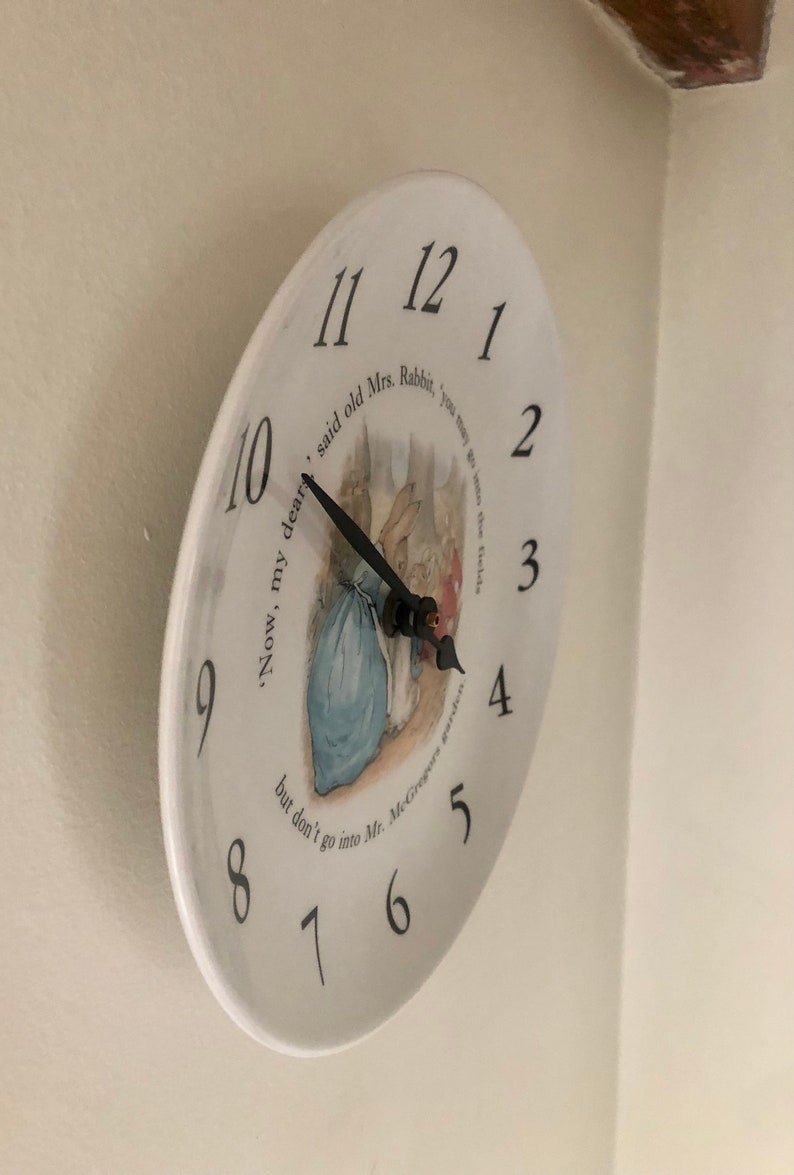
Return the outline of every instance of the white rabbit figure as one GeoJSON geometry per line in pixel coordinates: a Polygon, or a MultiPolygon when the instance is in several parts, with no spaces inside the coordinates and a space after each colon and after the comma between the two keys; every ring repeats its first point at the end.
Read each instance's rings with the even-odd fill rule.
{"type": "MultiPolygon", "coordinates": [[[[403,637],[394,639],[391,656],[392,697],[387,723],[387,732],[394,735],[400,732],[411,718],[420,700],[419,678],[422,671],[421,656],[422,642],[416,638],[403,637]]],[[[435,568],[435,556],[426,548],[422,561],[414,564],[407,580],[407,586],[411,592],[421,597],[428,595],[435,568]]]]}
{"type": "MultiPolygon", "coordinates": [[[[403,636],[392,637],[390,650],[391,684],[386,730],[387,734],[394,736],[402,730],[415,710],[420,696],[419,686],[412,673],[412,666],[418,659],[415,641],[403,636]]],[[[388,518],[381,532],[380,540],[386,560],[401,579],[405,580],[408,554],[408,537],[412,531],[421,505],[421,501],[412,501],[414,485],[410,483],[399,490],[388,518]]],[[[414,565],[410,578],[421,582],[421,577],[417,578],[418,565],[414,565]]],[[[410,581],[407,585],[413,591],[410,581]]]]}

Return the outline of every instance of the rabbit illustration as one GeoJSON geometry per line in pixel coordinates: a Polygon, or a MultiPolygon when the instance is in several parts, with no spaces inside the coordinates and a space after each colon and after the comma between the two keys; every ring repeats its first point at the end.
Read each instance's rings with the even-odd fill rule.
{"type": "MultiPolygon", "coordinates": [[[[421,663],[422,641],[417,638],[403,638],[393,641],[391,653],[392,692],[389,716],[387,720],[387,732],[395,736],[403,729],[417,708],[420,698],[419,678],[423,668],[421,663]]],[[[426,595],[434,574],[435,559],[430,550],[425,549],[423,560],[413,565],[407,578],[407,585],[410,591],[421,597],[426,595]]]]}
{"type": "Polygon", "coordinates": [[[408,537],[413,530],[421,505],[421,501],[413,501],[414,483],[407,483],[397,494],[387,519],[380,532],[379,541],[387,561],[401,579],[405,577],[408,561],[408,537]]]}
{"type": "MultiPolygon", "coordinates": [[[[415,658],[414,640],[398,637],[392,640],[390,647],[391,684],[386,732],[393,736],[401,731],[415,709],[419,699],[419,687],[412,674],[412,662],[415,658]]],[[[397,494],[388,517],[381,531],[379,541],[387,561],[399,577],[405,582],[408,563],[408,539],[414,528],[422,501],[413,501],[414,483],[407,483],[397,494]]]]}

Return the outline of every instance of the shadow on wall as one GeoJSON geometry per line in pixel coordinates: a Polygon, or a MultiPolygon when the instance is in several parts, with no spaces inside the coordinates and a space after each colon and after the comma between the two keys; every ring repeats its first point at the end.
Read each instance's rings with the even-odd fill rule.
{"type": "Polygon", "coordinates": [[[88,884],[136,934],[152,956],[184,957],[165,861],[160,823],[157,769],[157,717],[161,650],[172,576],[194,479],[218,408],[238,360],[266,306],[299,255],[345,197],[321,212],[282,206],[256,217],[251,210],[264,204],[261,191],[234,209],[219,209],[173,280],[165,281],[140,322],[130,321],[120,354],[99,365],[94,386],[85,394],[87,408],[75,466],[64,479],[65,490],[57,511],[45,616],[46,654],[50,660],[47,703],[50,747],[66,824],[89,873],[88,884]]]}

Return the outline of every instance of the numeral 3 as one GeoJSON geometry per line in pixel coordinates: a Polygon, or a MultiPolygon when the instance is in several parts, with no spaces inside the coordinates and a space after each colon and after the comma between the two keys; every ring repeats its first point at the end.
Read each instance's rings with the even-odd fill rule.
{"type": "Polygon", "coordinates": [[[530,589],[538,579],[540,569],[537,560],[533,557],[536,554],[538,545],[536,540],[530,539],[525,542],[522,546],[522,551],[529,549],[529,555],[522,561],[522,566],[529,567],[532,573],[532,577],[528,583],[524,584],[519,584],[517,590],[522,592],[530,589]]]}

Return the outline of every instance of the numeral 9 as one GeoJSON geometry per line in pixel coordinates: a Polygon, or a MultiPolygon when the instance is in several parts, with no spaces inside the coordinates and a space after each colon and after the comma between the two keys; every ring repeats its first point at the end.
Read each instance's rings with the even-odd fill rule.
{"type": "Polygon", "coordinates": [[[200,756],[207,732],[214,702],[216,676],[214,664],[208,659],[202,664],[197,680],[196,703],[197,712],[200,717],[206,714],[205,720],[197,755],[200,756]],[[208,697],[205,701],[202,695],[202,684],[206,672],[208,697]]]}

